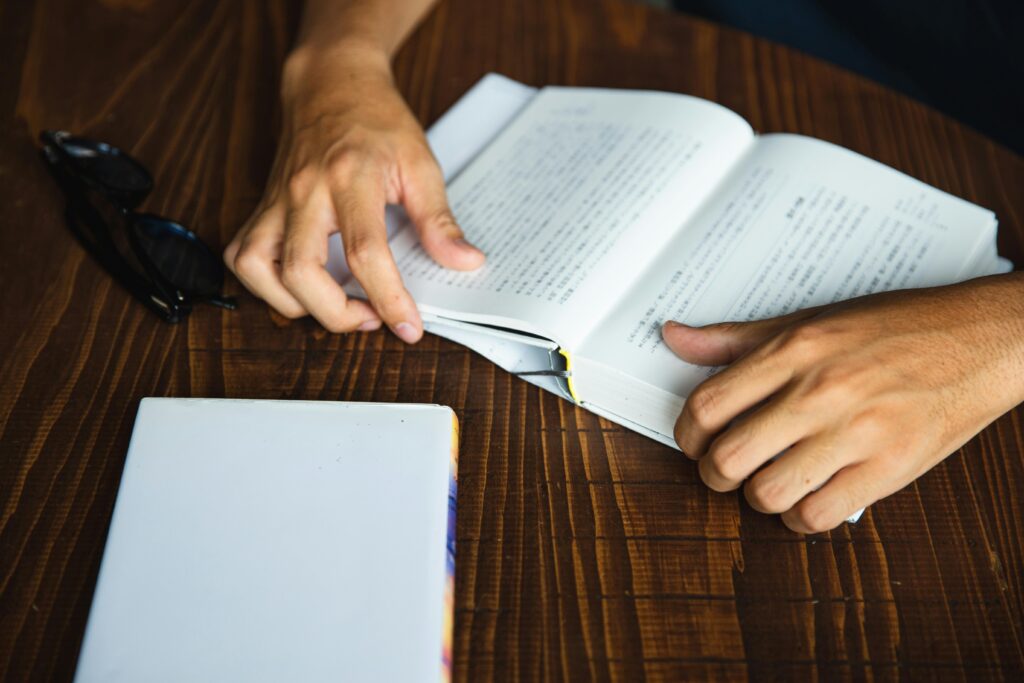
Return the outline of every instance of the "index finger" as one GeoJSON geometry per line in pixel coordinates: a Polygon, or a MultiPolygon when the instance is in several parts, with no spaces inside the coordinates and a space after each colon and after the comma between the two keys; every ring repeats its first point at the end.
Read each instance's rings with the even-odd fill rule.
{"type": "Polygon", "coordinates": [[[334,332],[374,329],[379,326],[379,320],[375,312],[363,301],[349,300],[341,286],[332,278],[325,268],[328,255],[328,238],[335,230],[330,218],[331,200],[325,191],[315,190],[303,204],[292,209],[287,217],[288,225],[282,251],[282,282],[292,295],[327,329],[334,332]]]}
{"type": "Polygon", "coordinates": [[[712,439],[734,419],[784,387],[793,377],[796,371],[791,355],[784,352],[769,339],[717,374],[706,380],[691,392],[675,425],[675,438],[682,451],[692,459],[703,456],[712,439]]]}
{"type": "Polygon", "coordinates": [[[385,178],[366,167],[334,184],[331,195],[349,269],[362,287],[374,308],[397,336],[407,343],[416,343],[422,337],[422,322],[417,306],[405,287],[387,241],[387,234],[384,215],[386,202],[385,178]]]}
{"type": "Polygon", "coordinates": [[[296,318],[307,315],[307,311],[286,288],[281,281],[280,262],[286,211],[284,205],[275,205],[258,216],[253,218],[251,223],[243,228],[225,251],[225,262],[243,285],[255,295],[263,299],[273,308],[288,318],[296,318]]]}

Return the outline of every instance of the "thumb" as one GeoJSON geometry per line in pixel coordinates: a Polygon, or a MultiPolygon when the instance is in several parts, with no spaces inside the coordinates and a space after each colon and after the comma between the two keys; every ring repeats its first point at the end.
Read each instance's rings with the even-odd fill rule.
{"type": "Polygon", "coordinates": [[[708,366],[730,364],[780,331],[798,321],[815,315],[820,311],[820,307],[800,310],[784,316],[749,322],[726,322],[696,327],[673,321],[667,321],[662,328],[662,336],[667,346],[678,356],[689,363],[708,366]]]}
{"type": "Polygon", "coordinates": [[[403,204],[418,233],[423,248],[437,263],[447,268],[466,271],[478,268],[485,262],[485,256],[481,251],[465,240],[463,233],[456,221],[448,204],[443,176],[433,156],[428,152],[421,160],[413,164],[407,173],[403,173],[403,204]]]}

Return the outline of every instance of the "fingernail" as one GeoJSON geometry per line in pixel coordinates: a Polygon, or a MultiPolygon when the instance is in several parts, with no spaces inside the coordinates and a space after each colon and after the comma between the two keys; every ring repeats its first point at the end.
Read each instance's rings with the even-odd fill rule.
{"type": "Polygon", "coordinates": [[[420,335],[415,327],[411,324],[403,321],[394,327],[394,331],[397,336],[405,342],[411,344],[415,343],[419,340],[420,335]]]}
{"type": "Polygon", "coordinates": [[[477,252],[481,252],[477,247],[470,243],[464,238],[460,237],[455,239],[454,242],[456,244],[461,248],[471,250],[477,252]]]}
{"type": "Polygon", "coordinates": [[[376,319],[371,319],[363,322],[357,329],[364,332],[373,331],[379,329],[382,324],[380,320],[376,319]]]}

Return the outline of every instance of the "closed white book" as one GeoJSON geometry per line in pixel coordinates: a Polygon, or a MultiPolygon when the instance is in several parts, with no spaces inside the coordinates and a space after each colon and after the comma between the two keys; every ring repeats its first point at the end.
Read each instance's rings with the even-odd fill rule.
{"type": "Polygon", "coordinates": [[[454,555],[454,518],[457,424],[450,408],[429,405],[148,398],[142,401],[132,436],[77,669],[76,681],[446,681],[450,672],[454,555]]]}

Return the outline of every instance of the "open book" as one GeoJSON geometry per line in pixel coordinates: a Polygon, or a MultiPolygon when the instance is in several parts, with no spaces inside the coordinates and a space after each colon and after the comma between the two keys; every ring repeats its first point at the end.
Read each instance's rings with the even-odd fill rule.
{"type": "MultiPolygon", "coordinates": [[[[487,254],[487,264],[473,273],[448,271],[435,264],[419,246],[415,232],[397,212],[391,216],[391,247],[406,285],[421,309],[427,330],[470,347],[503,367],[612,421],[673,446],[673,427],[689,391],[716,370],[684,364],[661,342],[660,325],[669,318],[693,325],[771,317],[806,307],[886,290],[946,284],[1001,270],[995,244],[997,221],[992,213],[850,151],[822,141],[790,134],[757,135],[746,121],[727,108],[690,96],[658,92],[556,87],[535,90],[496,75],[485,77],[432,128],[428,136],[448,179],[450,205],[469,239],[487,254]]],[[[339,242],[334,243],[330,267],[352,295],[361,296],[359,285],[346,276],[339,242]]]]}

